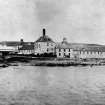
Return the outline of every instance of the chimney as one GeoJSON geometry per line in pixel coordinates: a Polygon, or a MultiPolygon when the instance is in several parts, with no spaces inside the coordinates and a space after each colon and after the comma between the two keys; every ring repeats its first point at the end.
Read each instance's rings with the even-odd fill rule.
{"type": "Polygon", "coordinates": [[[23,39],[20,39],[20,45],[23,45],[24,41],[23,39]]]}
{"type": "Polygon", "coordinates": [[[43,29],[43,38],[46,34],[46,31],[47,30],[43,29]]]}

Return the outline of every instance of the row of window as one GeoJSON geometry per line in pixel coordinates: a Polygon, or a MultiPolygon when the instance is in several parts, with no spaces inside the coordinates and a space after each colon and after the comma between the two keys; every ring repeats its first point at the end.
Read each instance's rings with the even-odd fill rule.
{"type": "Polygon", "coordinates": [[[30,50],[20,50],[19,53],[24,54],[31,54],[35,52],[31,50],[30,50]]]}
{"type": "Polygon", "coordinates": [[[55,50],[52,48],[47,48],[47,52],[55,50]]]}
{"type": "MultiPolygon", "coordinates": [[[[64,50],[62,51],[66,52],[66,49],[61,49],[59,49],[59,52],[61,52],[61,50],[64,50]]],[[[70,49],[67,50],[70,52],[70,49]]]]}
{"type": "Polygon", "coordinates": [[[86,51],[81,51],[78,53],[83,54],[87,54],[85,53],[90,54],[97,54],[95,53],[99,54],[102,54],[102,52],[98,52],[86,51]]]}
{"type": "MultiPolygon", "coordinates": [[[[70,56],[70,52],[68,55],[64,53],[64,56],[70,56]]],[[[61,53],[59,53],[59,56],[61,56],[61,53]]]]}
{"type": "Polygon", "coordinates": [[[47,46],[51,46],[49,45],[53,46],[53,43],[47,43],[47,46]]]}
{"type": "Polygon", "coordinates": [[[19,50],[19,52],[34,52],[34,50],[19,50]]]}
{"type": "MultiPolygon", "coordinates": [[[[47,46],[53,46],[53,43],[47,43],[47,46]]],[[[37,48],[41,48],[41,44],[37,44],[36,47],[37,48]]]]}

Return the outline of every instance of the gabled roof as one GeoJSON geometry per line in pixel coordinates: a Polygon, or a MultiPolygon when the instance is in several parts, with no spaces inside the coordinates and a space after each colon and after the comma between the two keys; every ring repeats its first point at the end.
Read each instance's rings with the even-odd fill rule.
{"type": "Polygon", "coordinates": [[[58,43],[56,46],[56,48],[69,49],[73,49],[75,51],[100,51],[105,52],[105,46],[104,45],[92,44],[76,43],[58,43]]]}
{"type": "Polygon", "coordinates": [[[34,45],[24,45],[20,48],[18,49],[20,50],[34,50],[34,45]]]}
{"type": "Polygon", "coordinates": [[[84,48],[78,49],[74,49],[74,51],[86,51],[99,52],[105,52],[105,47],[92,47],[90,48],[84,48]]]}
{"type": "Polygon", "coordinates": [[[37,42],[53,42],[53,40],[47,36],[45,35],[46,36],[42,36],[37,40],[35,41],[37,42]]]}
{"type": "Polygon", "coordinates": [[[68,48],[72,48],[70,44],[66,43],[67,44],[63,43],[58,43],[57,45],[56,43],[56,48],[61,48],[63,49],[66,48],[64,49],[68,48]]]}
{"type": "MultiPolygon", "coordinates": [[[[2,45],[11,46],[16,46],[21,45],[21,42],[19,41],[2,41],[1,43],[2,45]]],[[[23,42],[24,45],[31,45],[29,44],[33,45],[35,43],[33,42],[23,42]]]]}
{"type": "Polygon", "coordinates": [[[20,43],[20,41],[2,41],[1,43],[2,45],[11,46],[18,46],[20,43]]]}

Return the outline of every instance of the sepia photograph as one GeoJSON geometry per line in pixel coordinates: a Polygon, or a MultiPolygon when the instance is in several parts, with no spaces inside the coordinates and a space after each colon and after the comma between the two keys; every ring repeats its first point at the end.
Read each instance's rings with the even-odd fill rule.
{"type": "Polygon", "coordinates": [[[105,105],[105,0],[0,0],[0,105],[105,105]]]}

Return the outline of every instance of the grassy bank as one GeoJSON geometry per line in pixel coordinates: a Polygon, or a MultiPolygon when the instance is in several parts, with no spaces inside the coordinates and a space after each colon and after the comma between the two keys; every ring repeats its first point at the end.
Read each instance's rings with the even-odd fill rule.
{"type": "Polygon", "coordinates": [[[31,63],[31,65],[36,66],[86,66],[91,65],[89,66],[98,65],[105,65],[105,63],[94,61],[85,61],[77,60],[79,61],[73,60],[45,60],[47,61],[43,60],[32,60],[31,63]]]}
{"type": "Polygon", "coordinates": [[[90,65],[88,66],[99,65],[105,65],[105,59],[77,59],[79,60],[75,59],[59,59],[52,57],[39,57],[25,56],[16,56],[12,57],[8,59],[3,60],[0,64],[1,64],[0,67],[15,66],[13,65],[18,66],[18,63],[29,63],[29,65],[34,66],[86,66],[90,65]]]}

